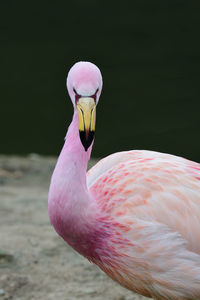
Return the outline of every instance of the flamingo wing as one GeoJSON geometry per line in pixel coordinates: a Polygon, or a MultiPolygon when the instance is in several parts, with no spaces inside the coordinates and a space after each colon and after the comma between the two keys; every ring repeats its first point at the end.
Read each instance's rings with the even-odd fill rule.
{"type": "MultiPolygon", "coordinates": [[[[200,164],[176,156],[148,151],[128,151],[114,154],[102,160],[87,173],[88,186],[92,195],[96,198],[103,212],[109,216],[115,224],[120,224],[123,231],[123,236],[130,242],[129,246],[123,248],[124,253],[123,264],[127,266],[121,268],[122,275],[112,273],[111,277],[127,287],[146,296],[153,296],[159,299],[200,299],[200,175],[200,164]],[[132,283],[137,278],[137,285],[132,283]],[[139,260],[141,264],[137,265],[139,260]],[[175,294],[177,298],[173,298],[175,294]]],[[[103,270],[109,273],[105,266],[100,265],[103,270]]]]}

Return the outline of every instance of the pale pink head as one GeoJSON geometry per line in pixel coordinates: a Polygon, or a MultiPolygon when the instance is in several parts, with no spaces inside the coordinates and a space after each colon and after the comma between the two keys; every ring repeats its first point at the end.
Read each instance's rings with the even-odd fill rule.
{"type": "Polygon", "coordinates": [[[94,136],[95,130],[96,110],[96,106],[98,102],[100,95],[102,87],[102,78],[101,73],[97,66],[92,63],[88,62],[78,62],[71,68],[68,74],[67,81],[67,88],[71,99],[74,106],[75,112],[77,110],[79,121],[79,131],[80,139],[85,150],[86,151],[92,143],[94,136]]]}
{"type": "Polygon", "coordinates": [[[85,62],[81,61],[73,65],[68,74],[67,79],[67,86],[68,92],[72,101],[73,105],[75,105],[76,101],[78,95],[82,97],[90,97],[95,96],[95,100],[97,105],[101,92],[102,86],[102,78],[101,73],[98,67],[94,64],[90,62],[85,62]]]}

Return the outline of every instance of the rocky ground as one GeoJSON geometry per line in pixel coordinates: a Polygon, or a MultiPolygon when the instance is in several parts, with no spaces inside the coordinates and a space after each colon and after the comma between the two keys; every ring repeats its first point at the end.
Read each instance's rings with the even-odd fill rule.
{"type": "Polygon", "coordinates": [[[14,157],[0,156],[0,299],[5,300],[11,299],[18,300],[55,299],[59,300],[90,299],[99,300],[112,299],[118,300],[145,299],[126,290],[111,280],[101,271],[96,266],[91,264],[85,259],[76,253],[59,238],[50,225],[47,212],[47,196],[50,178],[52,172],[55,164],[55,158],[45,158],[35,155],[31,155],[25,158],[23,157],[14,157]]]}

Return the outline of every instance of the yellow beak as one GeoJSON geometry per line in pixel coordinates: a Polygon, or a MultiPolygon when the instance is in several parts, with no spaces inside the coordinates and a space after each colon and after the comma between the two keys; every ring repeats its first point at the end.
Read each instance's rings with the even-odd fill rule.
{"type": "Polygon", "coordinates": [[[78,101],[76,106],[77,108],[79,120],[79,132],[81,141],[85,149],[86,152],[87,150],[91,144],[94,138],[95,128],[95,121],[96,105],[94,99],[90,97],[80,97],[78,101]]]}

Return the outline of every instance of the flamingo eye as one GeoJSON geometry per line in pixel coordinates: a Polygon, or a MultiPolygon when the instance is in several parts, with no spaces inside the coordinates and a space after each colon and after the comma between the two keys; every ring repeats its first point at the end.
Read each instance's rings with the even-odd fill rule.
{"type": "Polygon", "coordinates": [[[77,89],[73,88],[74,93],[77,94],[76,90],[77,89]]]}

